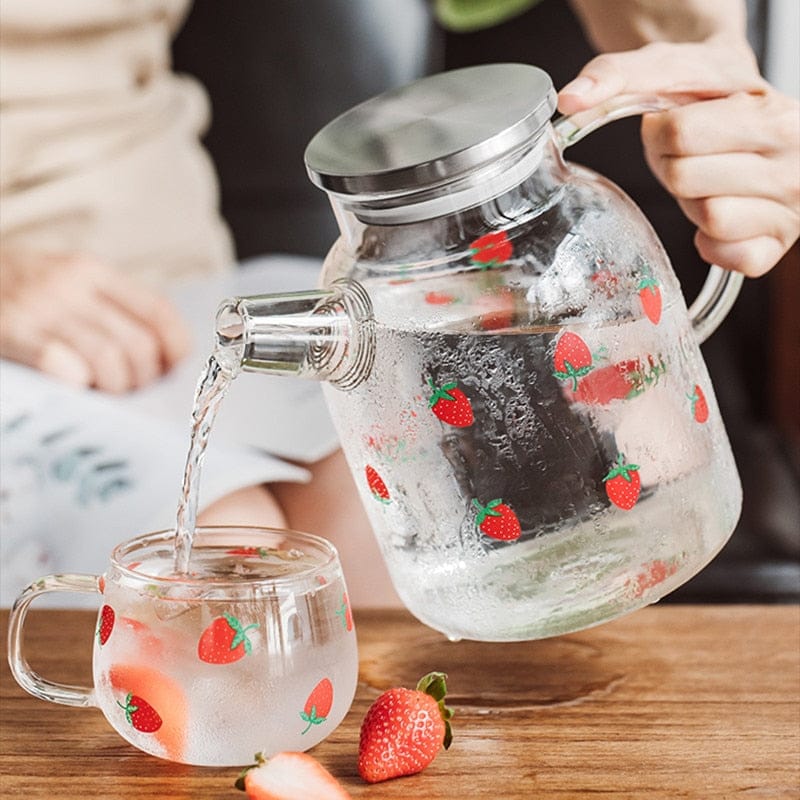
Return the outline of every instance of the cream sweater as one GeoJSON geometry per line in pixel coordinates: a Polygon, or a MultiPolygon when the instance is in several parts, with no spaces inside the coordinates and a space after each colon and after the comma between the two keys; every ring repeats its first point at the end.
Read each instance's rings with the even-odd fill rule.
{"type": "Polygon", "coordinates": [[[210,117],[205,92],[195,81],[171,73],[169,44],[185,13],[189,0],[4,0],[0,5],[0,241],[3,250],[91,254],[158,286],[180,277],[227,269],[232,259],[230,239],[217,210],[217,187],[212,165],[198,141],[210,117]]]}

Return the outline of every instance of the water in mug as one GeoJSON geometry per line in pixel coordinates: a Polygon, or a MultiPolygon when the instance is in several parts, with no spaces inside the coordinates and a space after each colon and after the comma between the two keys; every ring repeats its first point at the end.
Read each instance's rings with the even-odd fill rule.
{"type": "MultiPolygon", "coordinates": [[[[212,584],[190,595],[186,584],[176,583],[174,590],[113,574],[105,585],[104,602],[113,612],[114,635],[105,635],[102,614],[97,636],[94,681],[101,707],[114,709],[108,720],[122,736],[146,752],[191,764],[221,765],[219,753],[225,753],[228,766],[251,763],[255,751],[306,750],[327,736],[347,712],[355,689],[358,655],[340,571],[334,571],[323,582],[320,575],[310,576],[297,592],[288,593],[278,585],[268,590],[244,582],[222,596],[212,584]],[[220,652],[211,646],[215,627],[233,631],[243,631],[242,645],[220,652]],[[153,713],[161,722],[153,731],[153,713]]],[[[316,554],[227,545],[194,547],[191,564],[193,577],[226,580],[272,578],[305,570],[321,557],[316,554]]],[[[168,577],[174,574],[173,549],[166,547],[132,568],[145,575],[168,577]]]]}
{"type": "Polygon", "coordinates": [[[404,603],[419,619],[450,636],[499,640],[538,638],[602,622],[666,594],[697,570],[696,553],[716,553],[737,519],[740,489],[726,442],[716,441],[705,419],[719,413],[705,366],[694,354],[692,334],[682,306],[664,307],[658,330],[646,317],[606,327],[571,327],[592,367],[585,375],[559,373],[556,350],[561,332],[553,329],[504,335],[493,331],[449,333],[447,322],[424,333],[408,331],[378,299],[374,368],[365,383],[349,393],[325,386],[326,396],[387,564],[404,603]],[[603,480],[621,459],[635,471],[642,490],[634,506],[622,514],[612,505],[613,479],[603,480]],[[437,408],[435,390],[444,387],[454,399],[437,408]],[[663,342],[678,342],[666,351],[663,342]]]}

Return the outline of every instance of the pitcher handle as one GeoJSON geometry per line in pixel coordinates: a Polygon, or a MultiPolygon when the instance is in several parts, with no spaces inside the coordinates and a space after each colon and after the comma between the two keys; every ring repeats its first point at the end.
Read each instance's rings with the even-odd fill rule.
{"type": "Polygon", "coordinates": [[[75,686],[51,681],[41,676],[30,667],[23,651],[23,631],[25,619],[31,602],[40,595],[53,592],[101,593],[99,578],[93,575],[77,574],[61,574],[44,576],[28,586],[17,598],[10,612],[8,636],[8,662],[14,677],[21,687],[31,694],[41,699],[64,705],[79,707],[89,707],[96,706],[94,689],[90,687],[75,686]]]}
{"type": "MultiPolygon", "coordinates": [[[[667,98],[659,96],[623,95],[611,99],[590,109],[556,119],[553,124],[557,146],[561,151],[574,144],[605,124],[625,117],[662,111],[675,107],[677,103],[667,98]]],[[[744,277],[742,273],[725,270],[712,263],[702,289],[687,311],[698,343],[702,343],[714,332],[730,311],[741,289],[744,277]]]]}

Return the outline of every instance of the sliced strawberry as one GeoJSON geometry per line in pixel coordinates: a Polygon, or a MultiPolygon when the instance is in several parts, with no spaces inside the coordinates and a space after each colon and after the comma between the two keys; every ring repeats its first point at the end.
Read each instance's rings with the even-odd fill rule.
{"type": "Polygon", "coordinates": [[[235,783],[236,787],[245,791],[249,800],[350,800],[350,795],[333,776],[314,758],[306,753],[292,752],[281,752],[266,760],[262,754],[256,754],[256,764],[246,770],[235,783]]]}
{"type": "Polygon", "coordinates": [[[643,566],[643,570],[638,574],[634,580],[628,582],[628,588],[634,597],[638,598],[642,597],[647,590],[656,586],[666,580],[667,578],[676,573],[679,565],[677,561],[666,562],[660,559],[656,559],[648,564],[643,566]]]}
{"type": "Polygon", "coordinates": [[[425,302],[431,305],[449,305],[458,302],[458,300],[454,295],[444,292],[430,291],[424,295],[425,302]]]}

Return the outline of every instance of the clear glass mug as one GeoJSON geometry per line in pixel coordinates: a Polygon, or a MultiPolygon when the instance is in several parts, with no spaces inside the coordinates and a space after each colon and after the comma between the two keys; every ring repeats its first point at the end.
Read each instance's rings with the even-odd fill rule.
{"type": "Polygon", "coordinates": [[[328,192],[342,233],[325,260],[319,292],[231,299],[221,305],[217,320],[218,357],[230,370],[320,378],[349,464],[398,594],[418,619],[456,639],[515,640],[556,635],[603,622],[655,601],[692,577],[721,549],[735,527],[742,501],[739,478],[699,345],[723,319],[738,293],[742,278],[712,266],[702,293],[688,309],[664,248],[638,207],[611,181],[563,159],[566,148],[610,120],[667,108],[663,99],[632,98],[550,123],[556,100],[549,75],[529,65],[495,64],[436,75],[370,100],[335,119],[313,139],[305,154],[311,179],[328,192]]]}
{"type": "Polygon", "coordinates": [[[204,766],[239,766],[250,762],[255,752],[273,753],[283,750],[307,750],[328,736],[344,718],[354,697],[358,668],[356,636],[341,567],[335,548],[323,538],[292,531],[230,527],[197,529],[189,575],[174,575],[174,530],[148,534],[120,544],[113,551],[105,575],[50,575],[33,582],[18,598],[10,614],[9,661],[16,682],[36,697],[67,706],[99,707],[112,727],[126,740],[146,753],[173,761],[204,766]],[[31,601],[45,592],[99,592],[102,596],[93,648],[93,687],[68,686],[50,681],[30,669],[23,648],[25,618],[31,601]]]}

